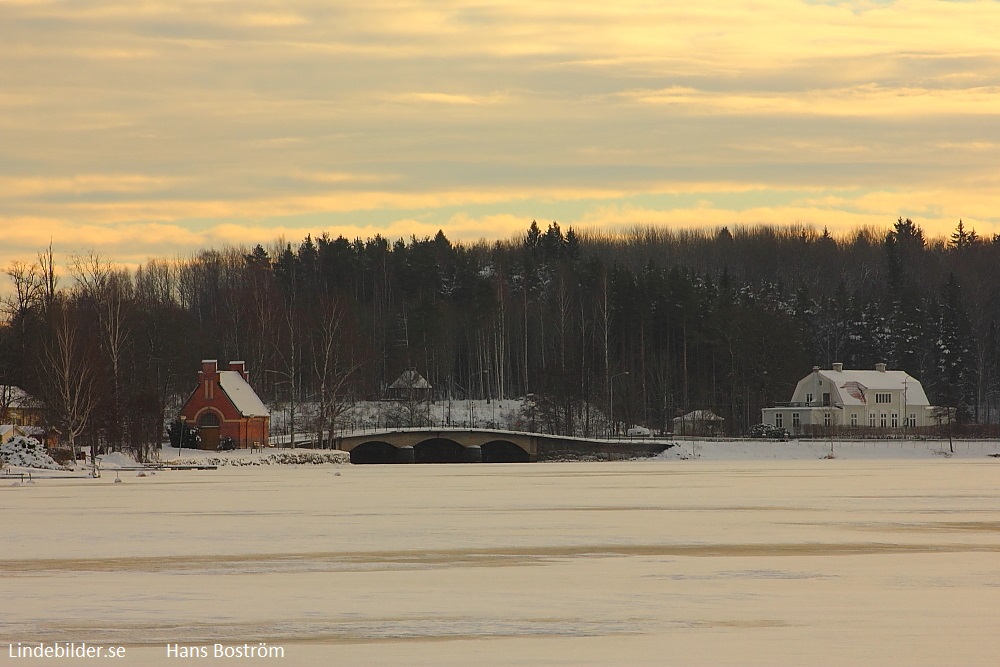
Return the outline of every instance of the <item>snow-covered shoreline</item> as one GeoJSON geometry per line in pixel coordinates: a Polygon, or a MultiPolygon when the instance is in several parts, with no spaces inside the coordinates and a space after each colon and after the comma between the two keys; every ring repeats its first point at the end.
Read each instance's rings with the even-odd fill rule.
{"type": "MultiPolygon", "coordinates": [[[[155,469],[157,465],[170,466],[195,466],[246,467],[276,465],[318,465],[327,464],[338,465],[349,464],[349,453],[333,450],[291,449],[240,450],[229,452],[208,451],[184,449],[179,452],[176,448],[163,448],[158,461],[150,462],[146,467],[125,453],[117,452],[98,456],[98,469],[103,472],[139,469],[145,467],[155,469]]],[[[55,468],[31,465],[31,461],[18,461],[30,465],[4,465],[2,471],[6,476],[19,478],[30,474],[33,478],[54,477],[78,477],[91,474],[93,469],[89,462],[79,461],[74,465],[55,468]]]]}
{"type": "Polygon", "coordinates": [[[939,459],[946,458],[1000,460],[1000,441],[990,440],[957,440],[953,442],[954,451],[947,440],[858,440],[845,441],[797,440],[776,442],[772,441],[723,441],[675,440],[673,446],[654,459],[659,460],[807,460],[828,458],[839,459],[868,459],[881,460],[904,459],[939,459]]]}
{"type": "MultiPolygon", "coordinates": [[[[641,460],[654,461],[789,461],[827,459],[850,460],[882,460],[951,459],[995,461],[1000,465],[1000,441],[987,440],[955,440],[953,453],[948,441],[900,440],[828,441],[810,440],[772,441],[756,440],[735,441],[675,440],[670,448],[657,456],[641,460]]],[[[242,450],[224,452],[163,448],[158,464],[184,466],[251,467],[275,465],[348,465],[349,453],[335,450],[289,449],[242,450]]],[[[21,465],[5,465],[2,470],[10,476],[31,475],[35,477],[77,477],[91,471],[90,465],[79,462],[75,467],[54,469],[21,465]]],[[[113,453],[99,457],[101,471],[109,471],[139,468],[143,465],[123,453],[113,453]]],[[[582,458],[578,462],[585,463],[588,459],[582,458]]]]}
{"type": "Polygon", "coordinates": [[[350,464],[350,458],[347,452],[332,450],[290,449],[288,450],[269,450],[262,452],[240,455],[227,455],[216,452],[207,452],[208,456],[173,459],[167,463],[175,465],[204,465],[245,467],[250,466],[275,465],[310,465],[333,464],[350,464]]]}

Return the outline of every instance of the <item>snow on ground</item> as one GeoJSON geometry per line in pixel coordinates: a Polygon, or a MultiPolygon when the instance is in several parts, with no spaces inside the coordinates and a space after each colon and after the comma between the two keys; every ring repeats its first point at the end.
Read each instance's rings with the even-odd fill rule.
{"type": "Polygon", "coordinates": [[[112,453],[101,455],[97,457],[100,463],[101,469],[116,469],[137,467],[141,465],[132,457],[122,452],[112,452],[112,453]]]}
{"type": "Polygon", "coordinates": [[[693,459],[716,460],[803,460],[827,458],[846,459],[880,459],[973,458],[1000,457],[1000,441],[955,440],[953,453],[947,440],[874,440],[844,441],[794,440],[785,442],[765,441],[718,441],[674,440],[674,446],[654,458],[662,460],[684,460],[693,459]]]}
{"type": "MultiPolygon", "coordinates": [[[[795,440],[782,442],[762,440],[707,441],[681,439],[672,441],[673,446],[653,459],[660,460],[770,460],[789,461],[831,458],[831,441],[795,440]]],[[[977,441],[955,440],[952,454],[947,440],[865,440],[861,441],[832,441],[832,459],[937,459],[944,458],[979,459],[995,457],[1000,461],[1000,441],[977,441]]],[[[187,465],[248,466],[278,464],[349,463],[349,453],[333,450],[293,449],[238,450],[229,452],[216,452],[166,447],[161,450],[160,461],[168,464],[187,465]]]]}

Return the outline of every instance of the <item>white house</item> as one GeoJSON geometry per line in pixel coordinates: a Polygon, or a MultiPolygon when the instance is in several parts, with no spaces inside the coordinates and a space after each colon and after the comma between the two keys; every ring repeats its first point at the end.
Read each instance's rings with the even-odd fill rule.
{"type": "Polygon", "coordinates": [[[920,382],[905,372],[887,370],[884,363],[876,364],[875,370],[844,370],[842,363],[834,363],[832,369],[826,370],[814,367],[812,373],[798,382],[790,401],[762,410],[762,423],[784,428],[794,435],[813,432],[821,433],[828,428],[886,431],[900,431],[938,425],[938,412],[929,402],[920,382]]]}

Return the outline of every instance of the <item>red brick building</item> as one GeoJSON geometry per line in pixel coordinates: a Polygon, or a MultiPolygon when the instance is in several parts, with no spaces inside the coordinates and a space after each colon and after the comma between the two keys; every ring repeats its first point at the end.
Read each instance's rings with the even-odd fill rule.
{"type": "Polygon", "coordinates": [[[202,360],[202,370],[198,374],[198,385],[180,411],[179,418],[186,424],[200,429],[202,449],[216,450],[223,439],[232,438],[237,448],[267,446],[269,433],[269,412],[249,383],[249,378],[243,361],[230,361],[228,370],[219,371],[217,360],[202,360]]]}

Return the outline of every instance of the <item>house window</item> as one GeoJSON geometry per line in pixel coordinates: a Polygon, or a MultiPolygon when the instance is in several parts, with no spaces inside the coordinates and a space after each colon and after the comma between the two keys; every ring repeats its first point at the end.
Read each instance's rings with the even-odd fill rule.
{"type": "Polygon", "coordinates": [[[831,413],[827,412],[828,413],[824,413],[824,426],[829,427],[831,426],[831,413]]]}
{"type": "Polygon", "coordinates": [[[793,428],[798,428],[800,425],[800,417],[799,413],[792,413],[792,424],[793,428]]]}
{"type": "Polygon", "coordinates": [[[916,413],[910,413],[908,422],[909,420],[908,426],[912,427],[916,427],[916,413]]]}
{"type": "Polygon", "coordinates": [[[880,416],[880,426],[884,428],[885,427],[887,426],[887,414],[885,413],[881,413],[880,416]]]}
{"type": "Polygon", "coordinates": [[[871,427],[875,427],[876,425],[876,417],[875,413],[870,413],[869,416],[869,426],[871,427]]]}
{"type": "Polygon", "coordinates": [[[813,394],[811,393],[807,393],[806,396],[806,402],[808,403],[812,403],[813,401],[813,394]]]}
{"type": "Polygon", "coordinates": [[[781,428],[779,427],[783,427],[783,414],[781,413],[775,413],[775,426],[781,428]]]}
{"type": "Polygon", "coordinates": [[[831,403],[831,394],[829,393],[823,393],[823,405],[828,407],[831,403]]]}
{"type": "Polygon", "coordinates": [[[887,404],[891,403],[891,399],[892,397],[890,393],[875,393],[876,404],[887,404]]]}
{"type": "Polygon", "coordinates": [[[892,413],[891,416],[891,426],[894,428],[898,428],[899,424],[899,418],[898,413],[892,413]]]}
{"type": "Polygon", "coordinates": [[[855,428],[858,424],[858,414],[856,413],[851,413],[851,426],[855,428]]]}

